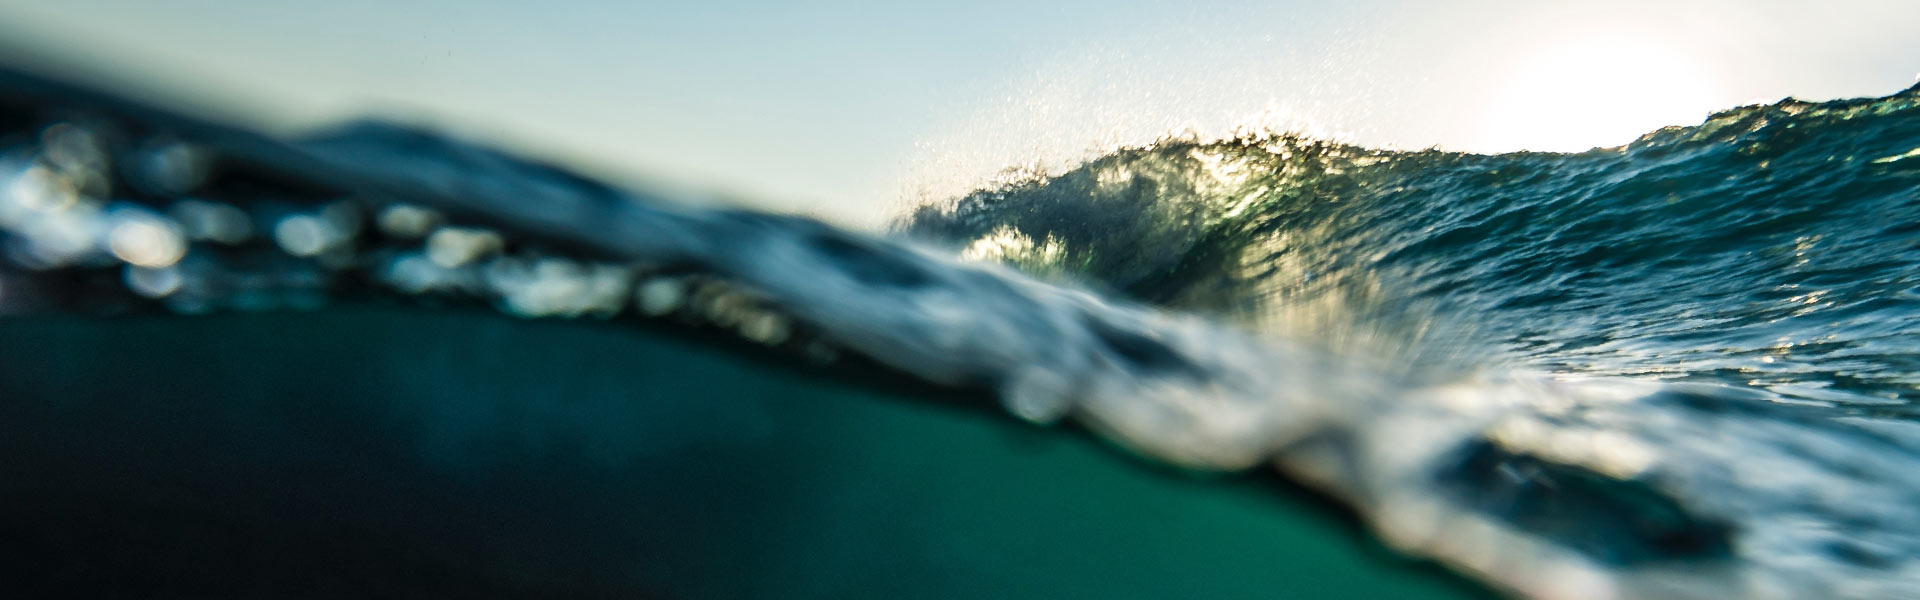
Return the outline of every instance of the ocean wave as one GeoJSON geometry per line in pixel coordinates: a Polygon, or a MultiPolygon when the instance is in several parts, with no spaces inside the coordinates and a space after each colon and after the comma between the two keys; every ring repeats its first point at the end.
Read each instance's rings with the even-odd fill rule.
{"type": "Polygon", "coordinates": [[[369,122],[288,144],[23,75],[7,75],[1,225],[7,250],[0,313],[54,309],[203,311],[311,306],[351,294],[492,305],[520,317],[677,319],[820,360],[848,351],[932,383],[993,389],[1009,412],[1032,422],[1074,421],[1150,458],[1201,471],[1275,466],[1356,506],[1387,540],[1525,595],[1557,598],[1896,597],[1920,586],[1920,489],[1907,475],[1920,461],[1920,434],[1903,415],[1914,382],[1917,177],[1908,160],[1920,132],[1915,90],[1882,99],[1812,104],[1791,101],[1724,112],[1698,127],[1659,130],[1627,146],[1575,154],[1388,153],[1288,136],[1160,145],[1119,152],[1058,177],[1028,181],[915,212],[901,227],[979,261],[909,241],[848,233],[804,218],[681,206],[428,132],[369,122]],[[996,261],[1063,278],[1047,284],[996,261]]]}
{"type": "Polygon", "coordinates": [[[1053,177],[1035,176],[918,209],[900,219],[895,229],[920,239],[1162,307],[1236,320],[1276,337],[1339,345],[1372,339],[1366,353],[1397,352],[1438,342],[1437,356],[1470,353],[1469,366],[1486,366],[1488,349],[1544,371],[1726,380],[1724,371],[1753,366],[1757,383],[1791,396],[1836,353],[1849,357],[1845,374],[1808,401],[1830,401],[1842,390],[1866,405],[1907,404],[1917,382],[1903,354],[1860,351],[1868,339],[1887,347],[1913,346],[1914,230],[1920,216],[1910,164],[1919,93],[1912,89],[1886,98],[1815,103],[1790,100],[1723,111],[1699,126],[1662,128],[1624,146],[1573,154],[1519,153],[1498,155],[1377,150],[1290,135],[1252,135],[1212,142],[1173,140],[1115,152],[1053,177]]]}

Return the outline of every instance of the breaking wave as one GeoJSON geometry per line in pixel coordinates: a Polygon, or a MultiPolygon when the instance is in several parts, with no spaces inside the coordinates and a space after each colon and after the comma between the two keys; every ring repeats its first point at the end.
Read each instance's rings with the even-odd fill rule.
{"type": "Polygon", "coordinates": [[[851,352],[930,383],[990,389],[1011,414],[1033,422],[1073,421],[1153,459],[1201,471],[1276,467],[1355,506],[1386,540],[1524,595],[1562,598],[1897,597],[1920,587],[1920,432],[1911,415],[1920,364],[1920,88],[1879,99],[1752,106],[1722,112],[1699,126],[1661,129],[1625,146],[1575,154],[1386,152],[1287,135],[1159,144],[1116,152],[1064,173],[984,190],[901,217],[902,240],[860,235],[796,217],[685,207],[437,135],[375,122],[286,143],[24,76],[7,76],[0,169],[0,314],[48,310],[250,310],[319,305],[340,297],[377,295],[443,303],[485,303],[524,317],[670,320],[725,331],[810,361],[851,352]]]}

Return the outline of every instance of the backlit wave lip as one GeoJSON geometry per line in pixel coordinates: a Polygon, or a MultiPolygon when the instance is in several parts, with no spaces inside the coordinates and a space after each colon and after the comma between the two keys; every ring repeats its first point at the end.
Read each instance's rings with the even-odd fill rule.
{"type": "MultiPolygon", "coordinates": [[[[0,226],[8,249],[0,313],[36,310],[110,297],[187,312],[310,306],[364,286],[400,296],[486,301],[516,316],[570,318],[637,312],[662,319],[691,314],[756,342],[823,354],[848,350],[932,383],[989,387],[1014,416],[1040,423],[1069,418],[1153,459],[1204,471],[1276,466],[1355,505],[1387,540],[1528,596],[1552,598],[1893,597],[1920,586],[1920,490],[1912,480],[1920,439],[1908,422],[1785,404],[1774,391],[1547,368],[1569,355],[1539,354],[1532,366],[1485,368],[1441,380],[1413,376],[1297,336],[1260,337],[1201,318],[1033,279],[1001,265],[963,262],[913,243],[849,233],[804,218],[679,206],[467,143],[390,124],[365,123],[287,144],[21,74],[2,74],[8,139],[0,226]]],[[[1367,247],[1417,219],[1333,193],[1343,189],[1486,189],[1546,182],[1582,158],[1621,157],[1586,172],[1588,186],[1660,183],[1660,170],[1704,158],[1745,157],[1774,169],[1810,142],[1755,120],[1892,120],[1892,139],[1912,141],[1914,91],[1880,100],[1757,107],[1720,115],[1701,127],[1658,131],[1627,147],[1577,155],[1384,155],[1290,141],[1223,156],[1204,147],[1148,149],[1088,165],[1085,196],[1128,190],[1147,218],[1163,216],[1163,191],[1142,188],[1137,169],[1107,176],[1103,164],[1162,168],[1161,184],[1211,187],[1187,213],[1200,233],[1167,236],[1181,251],[1173,262],[1074,254],[1096,233],[1004,220],[988,204],[959,226],[1061,241],[1055,256],[1076,259],[1112,289],[1162,291],[1182,285],[1332,279],[1314,316],[1337,318],[1369,289],[1381,302],[1358,320],[1446,314],[1447,302],[1400,306],[1392,298],[1445,299],[1446,269],[1528,269],[1530,265],[1607,265],[1618,257],[1584,255],[1577,245],[1504,255],[1487,245],[1463,244],[1476,264],[1403,262],[1436,287],[1408,289],[1368,268],[1451,240],[1507,236],[1513,210],[1570,210],[1569,205],[1401,206],[1453,227],[1390,247],[1367,247]],[[1274,179],[1248,166],[1266,157],[1304,170],[1274,179]],[[1256,242],[1266,254],[1206,253],[1221,241],[1256,242]],[[1181,151],[1209,180],[1174,162],[1141,159],[1181,151]],[[1193,269],[1254,265],[1255,275],[1193,273],[1193,269]],[[1352,256],[1312,256],[1314,244],[1332,241],[1352,256]],[[1317,209],[1356,206],[1324,221],[1317,209]]],[[[1558,287],[1537,284],[1518,297],[1467,296],[1493,305],[1577,312],[1579,298],[1552,298],[1558,287]]],[[[1856,161],[1897,183],[1912,175],[1876,154],[1856,161]]],[[[1102,228],[1106,235],[1166,233],[1154,224],[1102,228]]],[[[1174,307],[1199,296],[1142,295],[1174,307]]],[[[1064,214],[1095,218],[1097,206],[1068,205],[1064,214]]],[[[1807,250],[1773,258],[1789,273],[1807,250]]],[[[1016,206],[1023,190],[989,192],[1016,206]]],[[[1561,198],[1577,205],[1585,191],[1569,188],[1561,198]]],[[[1764,229],[1731,214],[1718,222],[1764,229]]],[[[1032,187],[1078,185],[1069,176],[1032,187]]]]}

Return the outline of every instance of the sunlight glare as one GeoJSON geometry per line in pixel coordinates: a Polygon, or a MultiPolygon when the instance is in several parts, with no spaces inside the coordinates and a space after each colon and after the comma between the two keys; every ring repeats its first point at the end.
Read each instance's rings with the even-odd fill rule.
{"type": "Polygon", "coordinates": [[[1621,145],[1662,126],[1697,124],[1716,107],[1714,84],[1689,56],[1651,40],[1635,38],[1592,38],[1557,45],[1521,63],[1510,75],[1482,116],[1479,140],[1470,148],[1477,151],[1498,152],[1521,150],[1568,152],[1621,145]]]}

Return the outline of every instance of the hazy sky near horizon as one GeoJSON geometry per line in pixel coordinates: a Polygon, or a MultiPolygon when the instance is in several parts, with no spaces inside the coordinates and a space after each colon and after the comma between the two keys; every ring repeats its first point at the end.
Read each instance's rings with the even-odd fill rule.
{"type": "Polygon", "coordinates": [[[910,202],[962,192],[1002,169],[1034,163],[1057,169],[1113,145],[1148,142],[1173,130],[1220,136],[1242,125],[1299,129],[1373,145],[1495,151],[1523,148],[1566,150],[1617,144],[1660,125],[1696,123],[1711,110],[1792,95],[1811,99],[1886,94],[1913,84],[1920,67],[1920,2],[1893,0],[1721,0],[1583,3],[1521,0],[1312,2],[981,2],[926,4],[871,2],[509,2],[0,0],[0,34],[50,64],[89,64],[175,91],[174,100],[283,132],[365,114],[400,115],[630,180],[721,192],[757,205],[870,227],[910,202]]]}

